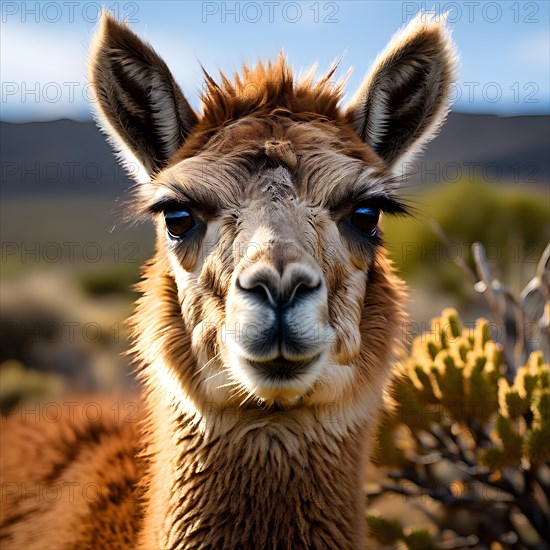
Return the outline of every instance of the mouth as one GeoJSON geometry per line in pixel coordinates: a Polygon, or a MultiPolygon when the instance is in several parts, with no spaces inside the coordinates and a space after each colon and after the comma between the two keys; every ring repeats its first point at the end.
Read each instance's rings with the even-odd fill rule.
{"type": "Polygon", "coordinates": [[[273,381],[287,381],[297,377],[306,373],[311,366],[320,358],[320,353],[310,358],[303,360],[289,360],[283,357],[279,357],[273,360],[265,361],[255,361],[247,359],[246,361],[249,366],[260,372],[267,378],[273,381]]]}

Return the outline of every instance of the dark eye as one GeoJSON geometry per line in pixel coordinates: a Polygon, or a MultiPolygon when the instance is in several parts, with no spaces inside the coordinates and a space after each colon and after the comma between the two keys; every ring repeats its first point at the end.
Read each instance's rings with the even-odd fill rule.
{"type": "Polygon", "coordinates": [[[181,238],[193,228],[197,224],[193,216],[184,206],[177,205],[166,210],[165,209],[164,216],[166,225],[169,235],[174,238],[181,238]]]}
{"type": "Polygon", "coordinates": [[[377,232],[380,215],[380,210],[373,207],[361,206],[352,213],[350,217],[350,221],[353,226],[368,236],[374,236],[377,232]]]}

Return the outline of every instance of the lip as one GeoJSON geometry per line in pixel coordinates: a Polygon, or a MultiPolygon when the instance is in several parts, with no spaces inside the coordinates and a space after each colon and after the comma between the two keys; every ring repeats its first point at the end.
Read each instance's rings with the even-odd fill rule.
{"type": "Polygon", "coordinates": [[[320,354],[319,354],[307,359],[298,361],[285,359],[284,357],[279,357],[273,360],[265,361],[259,361],[247,360],[247,363],[252,367],[262,372],[269,377],[280,380],[291,379],[296,377],[306,372],[309,367],[319,359],[320,354]]]}

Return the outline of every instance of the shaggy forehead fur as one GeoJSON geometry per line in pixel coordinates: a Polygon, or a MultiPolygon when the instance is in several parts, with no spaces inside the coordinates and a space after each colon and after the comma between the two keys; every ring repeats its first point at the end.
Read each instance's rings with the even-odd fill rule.
{"type": "Polygon", "coordinates": [[[171,161],[172,165],[201,152],[206,148],[219,154],[230,153],[234,154],[253,153],[259,149],[269,153],[269,143],[287,139],[286,134],[288,130],[300,128],[300,132],[294,131],[297,147],[307,149],[324,141],[326,145],[349,156],[382,167],[380,160],[354,133],[339,108],[344,82],[335,82],[333,78],[338,65],[333,65],[326,74],[315,81],[315,74],[313,70],[300,80],[295,82],[294,74],[281,53],[277,61],[265,63],[258,62],[253,69],[244,64],[241,75],[235,73],[233,83],[222,73],[219,85],[205,72],[206,88],[202,95],[203,115],[189,137],[171,161]]]}
{"type": "Polygon", "coordinates": [[[214,125],[219,125],[229,120],[242,117],[258,111],[270,111],[277,108],[285,109],[297,115],[303,120],[309,117],[324,117],[336,119],[340,116],[338,106],[342,96],[343,82],[335,83],[333,78],[337,68],[336,64],[331,67],[327,73],[315,82],[313,70],[300,81],[295,83],[292,70],[281,52],[276,62],[258,63],[252,70],[246,63],[242,70],[242,75],[235,74],[233,83],[222,73],[221,78],[221,85],[216,83],[211,76],[206,73],[206,90],[202,97],[204,109],[204,122],[214,125]]]}

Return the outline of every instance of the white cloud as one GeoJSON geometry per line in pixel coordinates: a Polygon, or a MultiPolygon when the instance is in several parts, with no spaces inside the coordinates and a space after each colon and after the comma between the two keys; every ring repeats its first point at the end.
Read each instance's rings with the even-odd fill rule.
{"type": "MultiPolygon", "coordinates": [[[[90,108],[88,103],[89,93],[86,76],[88,47],[93,33],[91,26],[39,25],[11,23],[2,26],[0,49],[2,119],[15,121],[36,120],[48,120],[65,117],[78,118],[89,118],[90,108]]],[[[195,55],[167,36],[155,36],[150,39],[156,50],[165,60],[193,106],[198,107],[197,93],[203,80],[199,63],[195,55]]]]}
{"type": "Polygon", "coordinates": [[[518,43],[514,44],[513,59],[529,66],[539,67],[547,72],[550,65],[550,32],[547,30],[534,33],[518,43]]]}
{"type": "Polygon", "coordinates": [[[86,108],[86,36],[76,34],[54,25],[27,25],[10,23],[4,25],[2,31],[0,61],[1,62],[3,118],[10,119],[16,112],[19,117],[33,119],[37,117],[45,119],[82,114],[86,108]]]}

